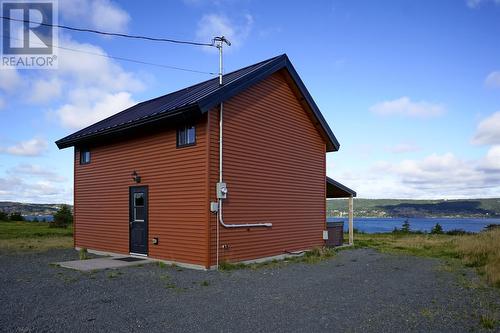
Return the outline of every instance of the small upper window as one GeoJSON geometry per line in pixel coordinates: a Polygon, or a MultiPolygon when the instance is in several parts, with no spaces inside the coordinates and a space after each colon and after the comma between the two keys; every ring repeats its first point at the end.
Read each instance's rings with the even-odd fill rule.
{"type": "Polygon", "coordinates": [[[195,126],[193,125],[188,125],[182,127],[177,130],[177,146],[179,147],[193,145],[196,143],[196,133],[195,126]]]}
{"type": "Polygon", "coordinates": [[[80,152],[80,164],[86,164],[90,163],[91,156],[90,154],[90,150],[88,149],[81,149],[80,152]]]}

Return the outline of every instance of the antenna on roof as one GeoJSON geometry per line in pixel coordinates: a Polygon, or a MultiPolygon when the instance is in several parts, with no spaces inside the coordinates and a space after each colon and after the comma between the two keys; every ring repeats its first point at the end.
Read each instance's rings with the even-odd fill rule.
{"type": "MultiPolygon", "coordinates": [[[[223,224],[222,215],[222,198],[226,198],[227,190],[226,185],[223,181],[223,102],[221,98],[219,109],[219,181],[217,184],[217,207],[216,211],[217,215],[216,243],[217,248],[216,253],[216,261],[217,269],[219,269],[219,250],[220,244],[219,225],[223,224]]],[[[219,51],[219,87],[223,86],[223,44],[226,43],[229,47],[232,43],[223,36],[217,37],[217,36],[213,38],[212,43],[219,51]]]]}
{"type": "Polygon", "coordinates": [[[229,46],[231,46],[231,42],[223,36],[219,36],[221,37],[214,37],[212,41],[213,45],[219,50],[219,85],[222,86],[223,84],[223,44],[225,43],[229,46]]]}

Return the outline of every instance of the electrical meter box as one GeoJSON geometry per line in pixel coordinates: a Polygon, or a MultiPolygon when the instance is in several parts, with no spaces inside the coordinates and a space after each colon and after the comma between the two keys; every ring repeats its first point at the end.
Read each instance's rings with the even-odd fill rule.
{"type": "Polygon", "coordinates": [[[227,197],[227,192],[228,192],[226,183],[224,182],[218,182],[217,185],[217,198],[220,199],[226,199],[227,197]]]}

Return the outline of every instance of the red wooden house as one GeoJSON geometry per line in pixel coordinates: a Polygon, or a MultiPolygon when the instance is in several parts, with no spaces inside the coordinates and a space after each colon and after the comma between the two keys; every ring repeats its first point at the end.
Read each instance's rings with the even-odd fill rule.
{"type": "Polygon", "coordinates": [[[216,78],[136,105],[57,141],[58,148],[74,147],[74,233],[75,247],[109,253],[142,255],[199,268],[215,267],[219,261],[247,261],[274,258],[324,245],[324,231],[326,227],[326,196],[343,194],[353,197],[355,193],[337,183],[326,182],[326,153],[338,150],[340,145],[286,55],[281,55],[224,75],[223,86],[216,78]]]}

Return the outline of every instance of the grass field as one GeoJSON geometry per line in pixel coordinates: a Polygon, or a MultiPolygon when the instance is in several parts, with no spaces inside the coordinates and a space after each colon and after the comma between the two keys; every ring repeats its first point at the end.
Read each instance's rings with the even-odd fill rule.
{"type": "Polygon", "coordinates": [[[419,256],[458,260],[464,265],[477,268],[478,273],[484,276],[489,284],[500,287],[500,229],[493,230],[472,235],[462,235],[458,236],[442,235],[418,234],[355,234],[355,243],[356,247],[368,247],[376,249],[382,252],[400,254],[407,254],[419,256]]]}
{"type": "Polygon", "coordinates": [[[73,245],[73,241],[72,237],[73,231],[72,226],[65,228],[49,228],[48,223],[24,222],[0,221],[0,251],[4,252],[15,251],[42,251],[54,248],[71,248],[73,245]]]}

